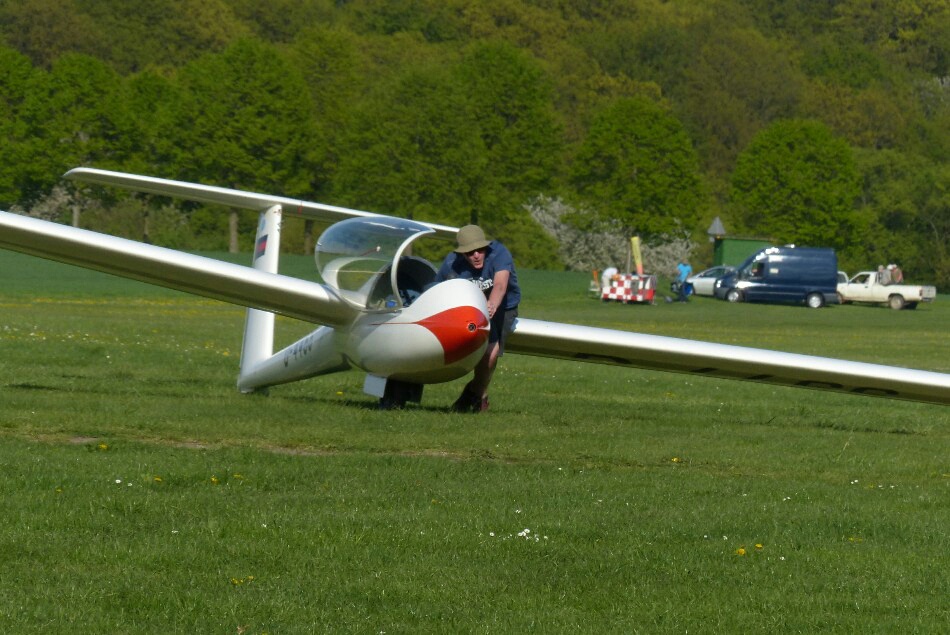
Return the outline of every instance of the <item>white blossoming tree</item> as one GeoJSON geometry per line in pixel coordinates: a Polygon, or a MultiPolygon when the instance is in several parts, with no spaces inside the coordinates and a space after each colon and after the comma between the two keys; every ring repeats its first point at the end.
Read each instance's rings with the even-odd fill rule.
{"type": "MultiPolygon", "coordinates": [[[[558,242],[560,259],[569,270],[588,271],[614,266],[623,269],[630,259],[630,239],[617,219],[599,220],[591,211],[575,208],[560,199],[541,195],[525,206],[535,221],[558,242]],[[587,225],[589,230],[580,229],[577,225],[587,225]]],[[[679,260],[688,260],[696,246],[687,230],[679,230],[676,235],[662,234],[641,245],[641,252],[647,272],[662,275],[673,275],[679,260]]]]}

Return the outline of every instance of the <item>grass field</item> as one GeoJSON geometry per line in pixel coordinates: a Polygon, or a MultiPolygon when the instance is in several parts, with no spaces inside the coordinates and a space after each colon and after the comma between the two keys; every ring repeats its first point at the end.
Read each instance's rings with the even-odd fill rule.
{"type": "MultiPolygon", "coordinates": [[[[492,410],[479,417],[448,412],[462,382],[427,387],[421,404],[401,411],[378,411],[355,371],[278,387],[268,397],[239,395],[235,388],[244,314],[236,307],[0,251],[0,633],[509,633],[946,633],[950,610],[950,410],[946,407],[510,355],[503,358],[492,393],[492,410]]],[[[685,305],[625,306],[586,299],[587,275],[523,271],[523,316],[950,372],[950,296],[912,312],[845,305],[816,311],[797,307],[740,305],[699,298],[685,305]]],[[[279,346],[304,334],[311,326],[282,318],[278,323],[279,346]]],[[[311,259],[287,257],[282,270],[310,276],[311,259]]]]}

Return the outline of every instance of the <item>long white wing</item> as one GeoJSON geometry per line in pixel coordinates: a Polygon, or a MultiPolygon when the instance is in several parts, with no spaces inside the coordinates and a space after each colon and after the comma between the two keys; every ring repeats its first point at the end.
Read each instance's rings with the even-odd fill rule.
{"type": "Polygon", "coordinates": [[[0,212],[0,247],[7,249],[121,276],[236,304],[265,310],[307,321],[332,326],[348,325],[356,317],[357,311],[328,288],[320,284],[186,253],[5,212],[0,212]]]}
{"type": "Polygon", "coordinates": [[[519,318],[506,346],[509,352],[631,367],[687,373],[850,393],[860,395],[886,397],[950,405],[950,374],[842,360],[599,328],[519,318]]]}
{"type": "MultiPolygon", "coordinates": [[[[66,178],[87,183],[116,187],[144,193],[159,195],[261,212],[275,205],[282,205],[284,215],[297,216],[329,223],[355,217],[375,217],[381,214],[304,201],[296,199],[152,177],[90,168],[75,168],[64,174],[66,178]]],[[[458,228],[437,224],[421,223],[435,230],[437,236],[448,239],[455,239],[458,228]]]]}

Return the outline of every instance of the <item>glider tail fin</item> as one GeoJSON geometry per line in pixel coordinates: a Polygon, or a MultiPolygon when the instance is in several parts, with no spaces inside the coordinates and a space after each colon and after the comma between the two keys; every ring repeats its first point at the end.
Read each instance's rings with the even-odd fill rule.
{"type": "MultiPolygon", "coordinates": [[[[252,372],[257,365],[273,356],[275,313],[248,308],[240,364],[240,375],[244,376],[252,372]]],[[[282,209],[281,205],[275,205],[261,213],[255,240],[252,267],[260,271],[277,274],[278,270],[282,209]]]]}

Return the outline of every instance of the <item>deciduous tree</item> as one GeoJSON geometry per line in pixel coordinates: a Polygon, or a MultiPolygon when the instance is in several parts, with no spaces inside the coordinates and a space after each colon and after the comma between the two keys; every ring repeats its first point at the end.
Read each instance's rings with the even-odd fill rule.
{"type": "Polygon", "coordinates": [[[815,246],[846,247],[861,236],[862,225],[855,211],[855,204],[859,191],[859,181],[851,148],[821,123],[807,120],[787,120],[777,122],[760,132],[739,158],[732,179],[731,200],[747,230],[757,235],[773,237],[779,241],[815,246]]]}
{"type": "Polygon", "coordinates": [[[705,204],[697,157],[683,125],[670,113],[649,99],[620,99],[606,108],[595,118],[588,136],[574,160],[572,182],[581,196],[604,217],[618,218],[628,232],[646,237],[662,234],[673,234],[682,229],[691,230],[703,215],[705,204]]]}
{"type": "MultiPolygon", "coordinates": [[[[273,48],[253,39],[241,39],[220,54],[211,54],[186,67],[180,77],[185,96],[179,129],[182,135],[178,142],[188,152],[181,157],[180,173],[183,177],[201,181],[213,179],[217,185],[301,197],[311,192],[315,175],[313,112],[309,92],[299,72],[273,48]]],[[[232,215],[229,249],[237,250],[236,215],[232,215]]],[[[249,231],[256,227],[256,218],[245,215],[243,229],[249,231]]]]}

